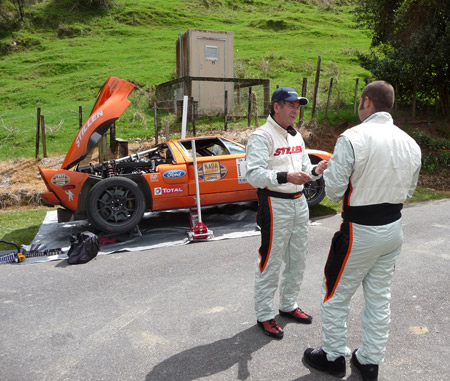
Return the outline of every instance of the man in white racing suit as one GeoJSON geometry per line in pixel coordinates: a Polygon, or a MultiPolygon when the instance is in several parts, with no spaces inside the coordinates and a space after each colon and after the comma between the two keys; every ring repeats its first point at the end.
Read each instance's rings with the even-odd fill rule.
{"type": "Polygon", "coordinates": [[[280,314],[306,324],[311,323],[312,317],[298,307],[296,299],[299,292],[303,276],[308,240],[309,211],[305,198],[302,194],[303,184],[309,181],[319,179],[328,162],[322,161],[316,166],[312,165],[305,149],[305,144],[301,135],[292,126],[297,118],[300,105],[306,105],[308,100],[299,96],[293,88],[283,87],[276,90],[272,95],[271,112],[265,124],[256,130],[249,139],[247,146],[247,181],[258,190],[258,205],[257,222],[261,230],[261,243],[255,279],[254,297],[257,322],[265,334],[279,339],[283,337],[284,332],[275,319],[273,299],[278,286],[282,262],[285,264],[280,283],[280,314]]]}
{"type": "Polygon", "coordinates": [[[325,268],[325,275],[322,290],[322,345],[319,349],[308,348],[304,354],[305,362],[311,366],[339,377],[345,376],[346,369],[345,356],[352,355],[351,362],[360,372],[364,380],[377,380],[379,364],[383,361],[389,332],[390,316],[390,286],[396,259],[401,250],[402,240],[401,210],[405,200],[411,197],[416,187],[421,165],[421,149],[411,137],[394,125],[390,114],[394,101],[394,91],[391,85],[383,81],[375,81],[364,88],[360,97],[359,114],[361,124],[345,131],[338,139],[324,177],[327,197],[334,202],[343,201],[343,221],[339,231],[334,235],[325,268]],[[362,283],[365,303],[361,316],[362,332],[362,345],[351,354],[346,342],[346,325],[352,296],[362,283]]]}

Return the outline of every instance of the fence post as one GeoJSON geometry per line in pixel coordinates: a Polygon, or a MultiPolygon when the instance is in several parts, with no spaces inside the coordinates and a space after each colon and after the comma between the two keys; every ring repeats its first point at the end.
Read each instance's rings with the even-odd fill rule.
{"type": "Polygon", "coordinates": [[[395,90],[394,105],[394,110],[397,111],[397,104],[398,94],[397,96],[398,92],[398,85],[396,82],[395,86],[395,90]]]}
{"type": "Polygon", "coordinates": [[[225,90],[224,95],[224,130],[227,131],[227,123],[228,105],[228,92],[229,91],[225,90]]]}
{"type": "Polygon", "coordinates": [[[154,102],[154,120],[155,138],[155,144],[158,144],[158,124],[157,107],[157,102],[154,102]]]}
{"type": "Polygon", "coordinates": [[[256,92],[252,91],[252,108],[254,112],[255,124],[256,127],[259,127],[258,111],[257,102],[257,97],[256,92]]]}
{"type": "Polygon", "coordinates": [[[196,126],[195,121],[196,123],[195,116],[195,110],[194,97],[192,97],[190,98],[191,110],[191,118],[193,134],[194,138],[196,135],[196,126]]]}
{"type": "Polygon", "coordinates": [[[332,90],[333,84],[333,78],[331,78],[330,81],[328,96],[326,110],[326,119],[328,119],[328,115],[329,107],[331,99],[332,90]]]}
{"type": "Polygon", "coordinates": [[[354,101],[354,105],[353,116],[357,115],[356,114],[357,102],[358,90],[358,86],[359,80],[360,79],[356,78],[355,90],[354,101]]]}
{"type": "MultiPolygon", "coordinates": [[[[302,97],[306,97],[307,87],[307,78],[303,78],[302,89],[301,95],[302,97]]],[[[304,106],[300,106],[299,123],[300,127],[303,123],[304,113],[304,106]]]]}
{"type": "Polygon", "coordinates": [[[249,87],[248,98],[248,128],[250,128],[251,124],[251,109],[252,103],[251,101],[252,87],[249,87]]]}
{"type": "Polygon", "coordinates": [[[240,88],[239,84],[237,88],[236,86],[236,102],[239,108],[240,108],[240,103],[241,99],[240,94],[240,88]]]}
{"type": "Polygon", "coordinates": [[[264,84],[264,108],[263,113],[264,117],[268,116],[269,115],[270,101],[271,101],[270,96],[270,82],[268,79],[264,84]]]}
{"type": "Polygon", "coordinates": [[[413,120],[416,116],[416,112],[417,94],[418,82],[417,78],[414,78],[413,83],[413,96],[411,108],[411,113],[413,120]]]}
{"type": "Polygon", "coordinates": [[[79,129],[83,128],[82,127],[82,107],[80,104],[79,109],[79,129]]]}
{"type": "Polygon", "coordinates": [[[164,125],[165,135],[166,141],[169,141],[170,139],[170,137],[169,122],[166,120],[163,121],[164,125]]]}
{"type": "Polygon", "coordinates": [[[41,131],[42,139],[43,153],[43,157],[46,158],[47,158],[46,141],[45,126],[44,115],[41,115],[41,131]]]}
{"type": "Polygon", "coordinates": [[[318,56],[317,66],[316,73],[315,83],[314,88],[313,103],[312,108],[312,119],[316,118],[315,117],[315,114],[317,99],[318,88],[319,84],[320,76],[321,56],[318,56]]]}
{"type": "Polygon", "coordinates": [[[36,143],[35,158],[38,158],[39,154],[39,148],[40,130],[40,121],[41,117],[40,116],[41,110],[39,106],[37,109],[37,119],[36,138],[36,143]]]}
{"type": "Polygon", "coordinates": [[[337,89],[337,112],[339,116],[340,114],[340,91],[341,90],[337,89]]]}
{"type": "Polygon", "coordinates": [[[110,145],[113,152],[117,151],[116,150],[117,143],[116,140],[116,129],[115,122],[116,121],[112,122],[110,129],[110,145]]]}
{"type": "Polygon", "coordinates": [[[101,163],[107,160],[107,136],[105,133],[100,139],[98,143],[99,157],[99,162],[101,163]]]}

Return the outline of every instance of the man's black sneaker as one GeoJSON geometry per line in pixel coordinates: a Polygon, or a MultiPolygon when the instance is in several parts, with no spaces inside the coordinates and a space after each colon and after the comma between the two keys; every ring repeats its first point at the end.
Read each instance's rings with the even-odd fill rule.
{"type": "Polygon", "coordinates": [[[278,339],[282,339],[284,334],[284,332],[280,326],[278,324],[275,319],[271,319],[263,322],[257,321],[257,324],[262,328],[263,332],[267,335],[278,339]]]}
{"type": "Polygon", "coordinates": [[[363,381],[377,381],[378,379],[378,370],[379,366],[376,364],[361,364],[358,360],[356,356],[356,353],[358,349],[355,349],[352,354],[351,363],[354,367],[358,369],[362,377],[363,381]]]}
{"type": "Polygon", "coordinates": [[[291,318],[295,320],[300,323],[307,324],[311,324],[312,322],[312,316],[307,313],[299,308],[298,306],[295,310],[289,312],[285,312],[281,310],[279,310],[280,315],[282,316],[291,318]]]}
{"type": "Polygon", "coordinates": [[[339,357],[333,361],[329,361],[324,350],[321,347],[317,349],[311,348],[306,349],[304,353],[304,359],[307,364],[316,369],[321,371],[326,372],[334,376],[341,378],[345,376],[346,372],[346,364],[344,355],[339,357]]]}

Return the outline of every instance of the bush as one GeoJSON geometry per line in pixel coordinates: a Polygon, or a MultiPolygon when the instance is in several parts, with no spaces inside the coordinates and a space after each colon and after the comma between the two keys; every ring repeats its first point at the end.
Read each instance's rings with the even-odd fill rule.
{"type": "Polygon", "coordinates": [[[444,138],[434,138],[431,136],[423,132],[419,132],[417,133],[413,133],[412,136],[420,147],[426,148],[432,151],[438,151],[442,149],[446,149],[450,147],[450,140],[448,140],[444,138]]]}
{"type": "Polygon", "coordinates": [[[81,5],[82,6],[94,7],[102,9],[109,9],[114,7],[115,5],[115,0],[74,0],[74,2],[81,5]]]}

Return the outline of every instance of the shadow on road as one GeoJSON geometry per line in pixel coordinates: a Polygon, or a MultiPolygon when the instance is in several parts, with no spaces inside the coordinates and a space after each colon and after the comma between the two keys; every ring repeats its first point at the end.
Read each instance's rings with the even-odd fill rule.
{"type": "Polygon", "coordinates": [[[232,337],[220,340],[213,343],[199,346],[186,350],[171,357],[155,366],[147,376],[146,381],[181,380],[185,381],[198,379],[216,374],[226,370],[238,363],[238,380],[246,380],[250,375],[248,368],[248,364],[252,357],[252,353],[260,349],[267,344],[271,342],[272,339],[262,334],[258,327],[255,325],[239,333],[232,337]]]}

